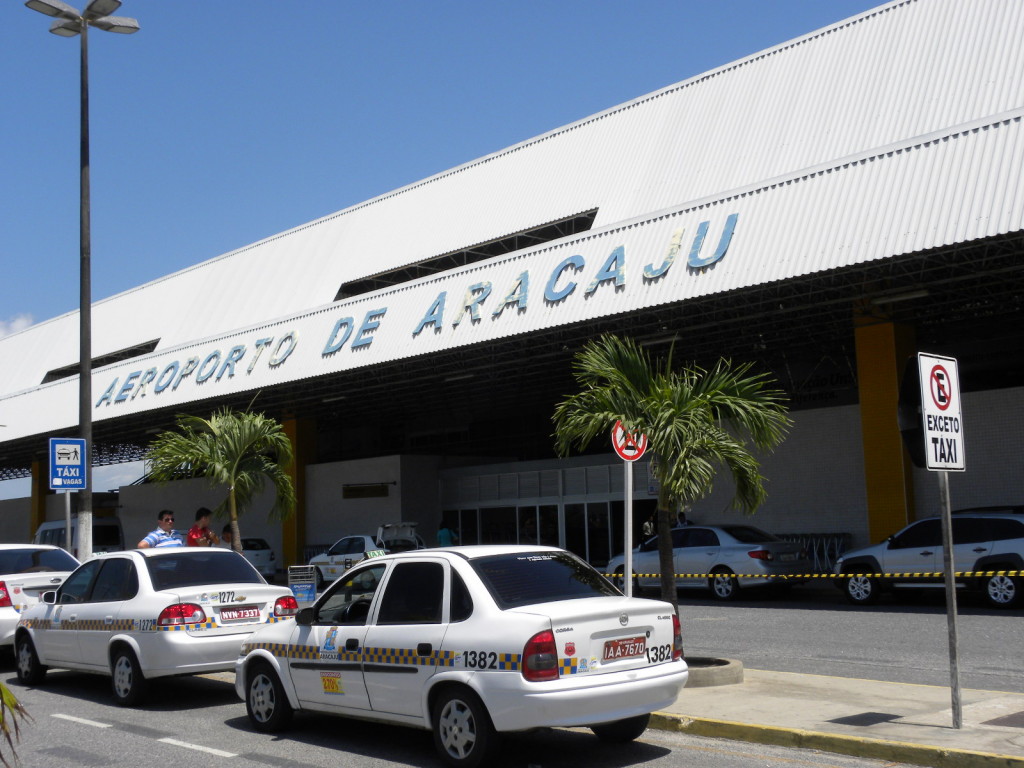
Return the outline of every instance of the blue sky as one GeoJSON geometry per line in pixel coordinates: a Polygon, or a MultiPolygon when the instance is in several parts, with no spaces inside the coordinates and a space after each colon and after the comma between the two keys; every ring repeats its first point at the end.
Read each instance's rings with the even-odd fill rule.
{"type": "MultiPolygon", "coordinates": [[[[702,0],[611,2],[607,0],[488,3],[477,0],[267,3],[256,0],[127,0],[117,14],[138,18],[142,30],[131,37],[95,31],[89,35],[91,134],[93,299],[104,298],[323,216],[867,10],[879,4],[870,0],[702,0]]],[[[9,0],[0,9],[0,265],[0,336],[78,307],[79,40],[48,34],[50,19],[9,0]]]]}

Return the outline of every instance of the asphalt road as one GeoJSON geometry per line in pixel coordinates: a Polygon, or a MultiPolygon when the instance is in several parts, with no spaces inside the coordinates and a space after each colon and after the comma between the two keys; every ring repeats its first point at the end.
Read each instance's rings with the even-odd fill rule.
{"type": "MultiPolygon", "coordinates": [[[[201,678],[178,678],[155,683],[152,700],[140,709],[122,709],[111,703],[108,678],[68,672],[50,672],[43,686],[26,689],[18,685],[8,662],[0,664],[0,677],[13,689],[30,712],[33,721],[23,724],[17,750],[21,768],[63,768],[67,766],[131,767],[173,765],[177,768],[218,768],[237,766],[382,768],[398,765],[420,768],[440,768],[429,733],[423,731],[308,714],[298,715],[288,731],[277,736],[255,733],[249,726],[243,703],[235,697],[230,674],[201,678]]],[[[896,764],[810,751],[710,739],[652,730],[631,745],[603,745],[586,729],[557,729],[506,737],[500,759],[488,768],[549,768],[557,766],[586,766],[594,768],[620,768],[642,765],[646,768],[869,768],[899,768],[896,764]]]]}
{"type": "MultiPolygon", "coordinates": [[[[812,588],[797,585],[786,595],[754,590],[744,592],[736,603],[718,604],[707,592],[680,591],[680,611],[686,655],[737,658],[748,668],[860,678],[932,685],[950,685],[950,661],[946,606],[941,593],[906,592],[884,597],[876,606],[861,607],[848,604],[839,591],[826,584],[812,588]]],[[[975,595],[959,595],[958,600],[958,663],[961,687],[1024,693],[1024,671],[1019,650],[1024,629],[1024,609],[1002,610],[989,608],[975,595]]]]}

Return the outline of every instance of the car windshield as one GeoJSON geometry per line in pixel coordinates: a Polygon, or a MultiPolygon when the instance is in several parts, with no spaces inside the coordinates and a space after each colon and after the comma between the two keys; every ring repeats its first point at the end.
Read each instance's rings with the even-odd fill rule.
{"type": "Polygon", "coordinates": [[[78,567],[79,563],[63,549],[45,549],[25,548],[0,550],[0,574],[11,574],[56,571],[73,571],[78,567]]]}
{"type": "Polygon", "coordinates": [[[146,565],[155,589],[159,591],[199,585],[231,583],[263,583],[263,579],[244,558],[229,550],[211,549],[197,554],[191,554],[196,550],[187,550],[182,552],[146,558],[146,565]]]}
{"type": "Polygon", "coordinates": [[[567,552],[538,552],[519,552],[474,559],[471,564],[491,594],[499,608],[506,609],[545,602],[620,594],[613,586],[591,566],[567,552]]]}
{"type": "Polygon", "coordinates": [[[765,542],[782,541],[779,537],[752,526],[736,526],[728,525],[721,528],[738,541],[747,544],[752,544],[765,542]]]}

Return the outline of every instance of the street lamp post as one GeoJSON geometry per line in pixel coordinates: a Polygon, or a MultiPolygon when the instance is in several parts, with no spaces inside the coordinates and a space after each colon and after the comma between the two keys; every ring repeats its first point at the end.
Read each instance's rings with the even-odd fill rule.
{"type": "Polygon", "coordinates": [[[54,18],[49,31],[54,34],[66,37],[80,36],[80,321],[79,436],[85,440],[86,447],[84,488],[80,491],[78,512],[79,526],[79,540],[78,557],[83,561],[92,556],[92,454],[94,450],[92,435],[91,290],[90,166],[89,144],[88,55],[88,30],[90,26],[106,31],[128,34],[138,31],[139,25],[136,19],[109,15],[120,7],[122,0],[90,0],[82,13],[60,0],[26,0],[25,5],[29,8],[54,18]]]}

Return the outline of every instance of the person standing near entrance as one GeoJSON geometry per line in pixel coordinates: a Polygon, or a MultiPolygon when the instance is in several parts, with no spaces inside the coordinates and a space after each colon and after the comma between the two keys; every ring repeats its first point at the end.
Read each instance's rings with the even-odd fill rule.
{"type": "Polygon", "coordinates": [[[182,536],[173,529],[175,519],[173,511],[163,509],[158,515],[158,521],[157,528],[146,536],[137,544],[137,548],[153,548],[183,546],[182,536]]]}
{"type": "Polygon", "coordinates": [[[209,528],[210,519],[212,514],[210,510],[204,507],[200,507],[195,514],[195,523],[189,530],[186,539],[187,546],[212,546],[219,543],[219,539],[215,533],[209,528]]]}
{"type": "Polygon", "coordinates": [[[437,535],[438,547],[447,547],[454,546],[458,541],[458,536],[443,520],[439,526],[437,535]]]}

